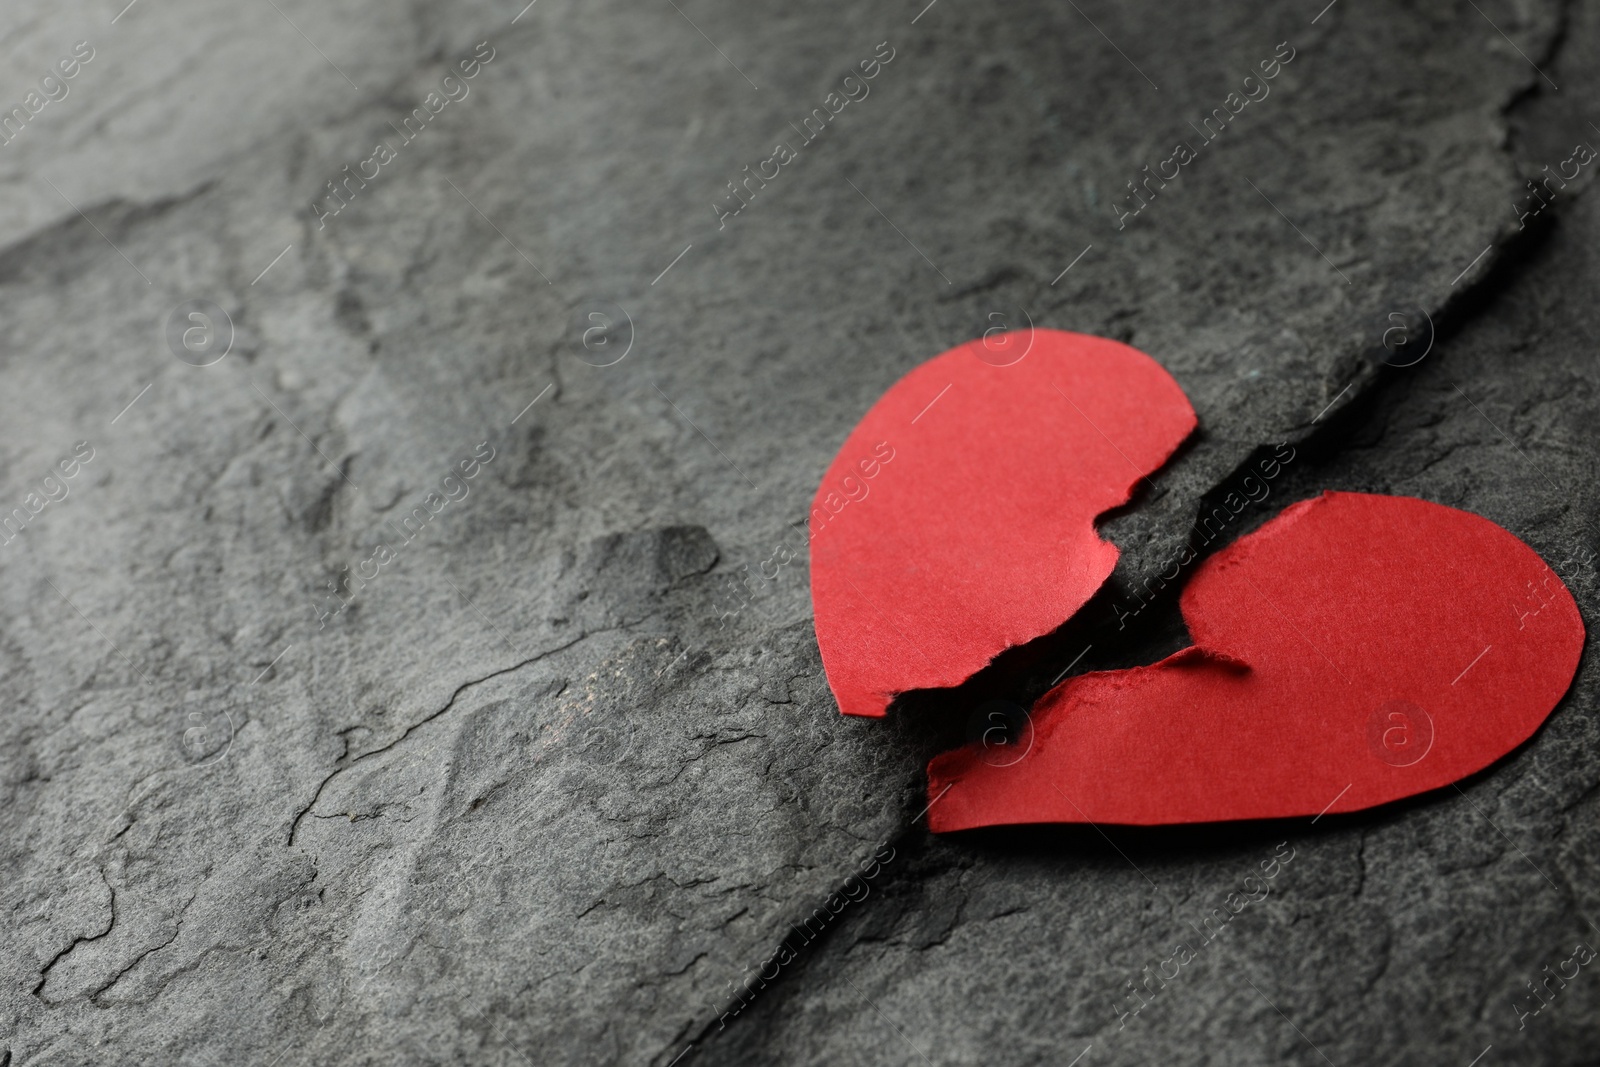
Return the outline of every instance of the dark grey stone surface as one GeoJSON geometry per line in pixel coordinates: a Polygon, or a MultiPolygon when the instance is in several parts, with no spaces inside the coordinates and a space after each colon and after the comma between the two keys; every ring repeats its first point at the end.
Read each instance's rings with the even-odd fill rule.
{"type": "MultiPolygon", "coordinates": [[[[1274,1061],[1430,1062],[1584,1063],[1598,1023],[1589,971],[1519,1034],[1509,1004],[1522,982],[1596,932],[1591,670],[1532,744],[1456,792],[1322,824],[1112,836],[1056,831],[930,839],[918,823],[926,755],[950,741],[949,714],[841,722],[828,693],[810,627],[802,523],[816,480],[856,418],[906,369],[1002,320],[1130,340],[1170,367],[1200,413],[1197,438],[1106,531],[1125,551],[1116,584],[1077,625],[1111,634],[1117,599],[1181,545],[1197,509],[1256,448],[1290,438],[1302,451],[1271,506],[1330,487],[1413,493],[1489,515],[1540,549],[1595,618],[1592,243],[1600,224],[1575,185],[1518,232],[1520,173],[1568,157],[1594,86],[1594,11],[1530,5],[973,5],[502,4],[50,5],[28,1],[2,13],[14,103],[81,39],[95,58],[0,151],[0,514],[20,506],[80,440],[93,456],[1,550],[0,1063],[1069,1063],[1274,1061]],[[1109,1004],[1193,912],[1208,908],[1288,839],[1295,856],[1195,974],[1121,1029],[1109,1004]],[[1284,42],[1295,58],[1124,230],[1112,204],[1284,42]],[[731,985],[772,957],[790,927],[864,884],[823,937],[724,1029],[731,985]],[[860,60],[894,56],[812,144],[793,130],[860,60]],[[1416,369],[1383,368],[1383,331],[1427,312],[1440,324],[1438,345],[1416,369]],[[781,140],[798,155],[719,229],[728,183],[781,140]],[[182,361],[168,341],[173,309],[199,299],[224,309],[233,340],[217,321],[182,361]],[[383,141],[395,152],[334,216],[322,196],[383,141]],[[447,104],[445,75],[483,41],[492,56],[447,104]]],[[[1077,669],[1145,658],[1182,637],[1159,604],[1077,669]]]]}

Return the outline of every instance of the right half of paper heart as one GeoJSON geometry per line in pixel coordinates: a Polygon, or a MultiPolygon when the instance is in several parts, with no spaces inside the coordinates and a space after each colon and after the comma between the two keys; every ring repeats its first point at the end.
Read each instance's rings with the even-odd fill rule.
{"type": "Polygon", "coordinates": [[[1081,675],[1054,688],[1034,705],[1031,744],[1025,755],[996,760],[978,745],[945,753],[930,763],[930,827],[937,831],[1026,823],[1171,824],[1302,816],[1355,811],[1439,788],[1491,765],[1533,735],[1570,686],[1586,639],[1583,622],[1568,589],[1532,549],[1504,529],[1480,516],[1415,498],[1332,492],[1295,505],[1198,566],[1179,603],[1194,645],[1150,666],[1081,675]]]}

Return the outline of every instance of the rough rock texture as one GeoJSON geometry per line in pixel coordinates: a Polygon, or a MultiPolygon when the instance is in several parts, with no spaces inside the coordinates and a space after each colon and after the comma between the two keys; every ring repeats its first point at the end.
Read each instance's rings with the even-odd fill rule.
{"type": "Polygon", "coordinates": [[[920,826],[926,756],[959,739],[967,693],[925,698],[944,714],[841,722],[821,675],[808,615],[803,519],[815,482],[858,415],[907,368],[991,326],[1033,323],[1129,340],[1165,364],[1189,392],[1202,429],[1146,493],[1104,526],[1125,553],[1115,586],[1002,688],[1036,692],[1090,636],[1097,648],[1073,668],[1146,661],[1181,639],[1167,589],[1126,628],[1118,618],[1255,449],[1290,439],[1300,450],[1267,507],[1333,487],[1410,493],[1484,513],[1536,546],[1596,615],[1592,287],[1600,214],[1573,183],[1519,231],[1522,180],[1588,137],[1600,16],[1533,4],[965,5],[499,3],[21,3],[3,11],[7,110],[82,39],[95,57],[0,150],[0,515],[20,507],[27,526],[1,546],[0,1063],[1069,1063],[1394,1062],[1588,1062],[1600,1032],[1596,978],[1587,969],[1519,1032],[1512,998],[1597,930],[1593,664],[1534,741],[1460,790],[1337,821],[1139,835],[1040,831],[930,839],[920,826]],[[1112,1003],[1285,840],[1294,856],[1194,969],[1126,1022],[1112,1003]],[[870,889],[734,1018],[729,991],[864,868],[870,889]],[[1122,230],[1115,205],[1216,107],[1229,124],[1122,230]],[[893,57],[809,145],[797,128],[874,51],[893,57]],[[797,152],[736,216],[728,185],[780,141],[797,152]],[[1284,42],[1293,59],[1235,119],[1226,98],[1284,42]],[[1383,366],[1391,314],[1434,349],[1413,368],[1383,366]],[[327,200],[382,140],[395,156],[327,200]],[[223,325],[173,314],[196,299],[222,307],[233,333],[223,325]],[[89,460],[61,484],[42,479],[82,441],[89,460]],[[483,41],[470,82],[443,81],[483,41]]]}

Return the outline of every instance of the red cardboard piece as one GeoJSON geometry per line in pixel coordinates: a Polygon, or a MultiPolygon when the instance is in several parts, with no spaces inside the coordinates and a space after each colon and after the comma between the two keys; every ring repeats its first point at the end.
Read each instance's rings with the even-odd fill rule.
{"type": "Polygon", "coordinates": [[[841,448],[817,491],[810,517],[812,594],[817,637],[829,682],[844,714],[880,717],[899,692],[958,686],[1003,651],[1056,630],[1093,596],[1114,568],[1118,550],[1094,531],[1095,516],[1128,500],[1135,484],[1160,467],[1196,425],[1195,413],[1175,380],[1149,356],[1116,341],[1053,330],[1037,329],[986,336],[943,353],[902,377],[865,415],[841,448]]]}
{"type": "Polygon", "coordinates": [[[1488,766],[1531,736],[1567,691],[1586,636],[1575,602],[1561,581],[1527,545],[1485,518],[1414,498],[1330,492],[1296,505],[1200,565],[1180,601],[1194,645],[1151,666],[1074,677],[1046,694],[1033,709],[1032,747],[1024,755],[973,746],[938,756],[930,765],[930,827],[938,832],[1019,823],[1165,824],[1303,816],[1355,811],[1444,786],[1488,766]]]}

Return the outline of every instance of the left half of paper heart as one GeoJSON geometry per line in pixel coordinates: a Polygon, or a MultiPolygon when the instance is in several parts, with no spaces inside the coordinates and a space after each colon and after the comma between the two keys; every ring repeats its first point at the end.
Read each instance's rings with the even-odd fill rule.
{"type": "Polygon", "coordinates": [[[1004,651],[1052,633],[1082,607],[1111,575],[1119,552],[1095,530],[1097,516],[1128,501],[1138,483],[1160,468],[1196,426],[1196,416],[1181,387],[1156,360],[1126,344],[1083,334],[1038,329],[958,345],[906,374],[873,405],[846,439],[817,489],[810,515],[811,583],[817,637],[829,683],[844,714],[881,717],[900,693],[959,686],[1004,651]]]}

